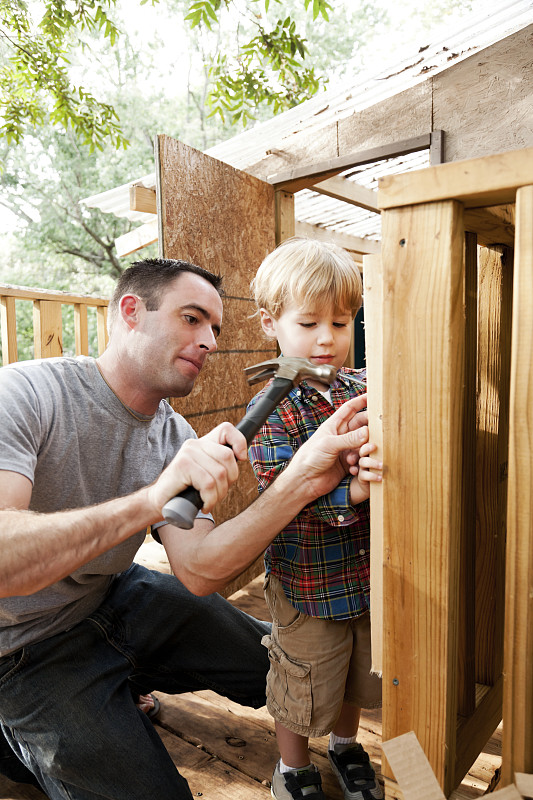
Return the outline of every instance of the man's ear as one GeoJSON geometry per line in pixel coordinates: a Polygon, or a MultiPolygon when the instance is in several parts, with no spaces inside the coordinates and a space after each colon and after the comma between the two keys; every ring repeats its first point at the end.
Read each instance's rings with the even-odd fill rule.
{"type": "Polygon", "coordinates": [[[276,331],[276,321],[274,317],[264,308],[260,308],[260,316],[262,328],[264,332],[268,338],[277,338],[276,331]]]}
{"type": "Polygon", "coordinates": [[[122,296],[119,302],[119,314],[124,321],[130,328],[134,328],[138,323],[140,319],[140,315],[144,306],[143,302],[138,296],[131,294],[122,296]]]}

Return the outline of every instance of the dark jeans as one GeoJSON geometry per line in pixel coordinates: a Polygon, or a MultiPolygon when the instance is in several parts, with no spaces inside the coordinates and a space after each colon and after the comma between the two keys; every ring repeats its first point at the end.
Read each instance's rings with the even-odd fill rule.
{"type": "Polygon", "coordinates": [[[0,736],[0,769],[15,780],[24,781],[23,765],[28,768],[51,799],[92,800],[105,797],[119,800],[190,800],[192,796],[186,780],[179,774],[148,717],[134,705],[130,687],[142,690],[155,689],[172,694],[209,688],[243,705],[258,707],[264,704],[268,655],[260,640],[271,627],[234,608],[217,594],[200,599],[186,590],[174,576],[153,572],[135,564],[116,579],[106,601],[95,613],[72,629],[22,649],[0,660],[0,722],[5,739],[19,760],[11,759],[0,736]]]}

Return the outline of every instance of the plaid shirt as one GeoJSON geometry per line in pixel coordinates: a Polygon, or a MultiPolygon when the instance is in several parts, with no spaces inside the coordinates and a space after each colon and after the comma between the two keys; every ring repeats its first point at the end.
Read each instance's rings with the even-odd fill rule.
{"type": "MultiPolygon", "coordinates": [[[[355,508],[350,505],[349,494],[350,476],[346,476],[332,492],[307,505],[299,514],[274,540],[265,553],[266,573],[270,572],[278,578],[290,603],[297,609],[310,616],[329,619],[347,619],[359,616],[369,608],[369,501],[365,500],[355,508]]],[[[296,450],[308,439],[322,422],[347,400],[366,392],[366,373],[342,367],[331,389],[332,406],[323,396],[304,381],[283,400],[255,437],[249,449],[249,457],[262,492],[286,466],[296,450]]],[[[250,408],[265,391],[266,387],[250,401],[250,408]]]]}

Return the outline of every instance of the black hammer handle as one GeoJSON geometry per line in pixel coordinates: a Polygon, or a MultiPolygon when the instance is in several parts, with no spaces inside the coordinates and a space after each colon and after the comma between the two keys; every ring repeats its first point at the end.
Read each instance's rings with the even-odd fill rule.
{"type": "MultiPolygon", "coordinates": [[[[286,378],[275,378],[265,393],[237,424],[236,428],[243,433],[249,445],[255,435],[281,400],[288,395],[293,386],[293,380],[286,378]]],[[[163,515],[166,522],[187,530],[192,528],[196,517],[203,504],[200,494],[194,487],[189,487],[167,502],[163,508],[163,515]]]]}

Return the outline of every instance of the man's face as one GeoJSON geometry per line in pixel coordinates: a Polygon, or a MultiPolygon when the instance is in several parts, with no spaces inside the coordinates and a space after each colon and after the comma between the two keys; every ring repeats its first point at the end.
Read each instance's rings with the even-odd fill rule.
{"type": "Polygon", "coordinates": [[[145,386],[161,396],[185,396],[189,394],[208,354],[216,350],[222,319],[222,301],[216,289],[205,279],[193,273],[184,272],[165,288],[160,307],[154,311],[147,311],[143,303],[141,318],[135,330],[134,355],[142,367],[142,379],[145,386]]]}

